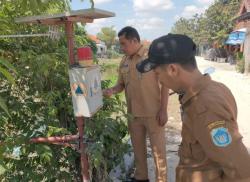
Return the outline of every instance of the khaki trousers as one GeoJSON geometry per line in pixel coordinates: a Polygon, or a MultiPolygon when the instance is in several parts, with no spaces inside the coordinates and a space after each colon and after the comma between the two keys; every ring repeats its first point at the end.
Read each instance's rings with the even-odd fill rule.
{"type": "Polygon", "coordinates": [[[218,171],[216,168],[213,170],[195,171],[194,172],[191,168],[189,169],[184,169],[177,166],[176,171],[176,182],[250,182],[250,178],[244,179],[230,179],[223,177],[222,172],[223,171],[218,171]]]}
{"type": "Polygon", "coordinates": [[[134,120],[129,121],[128,125],[130,134],[135,157],[135,168],[136,166],[135,174],[135,178],[139,180],[143,180],[148,179],[147,155],[146,140],[146,134],[148,134],[153,155],[155,164],[155,172],[156,178],[155,182],[167,182],[167,171],[166,150],[165,127],[160,127],[156,119],[152,117],[136,117],[132,119],[134,120]]]}

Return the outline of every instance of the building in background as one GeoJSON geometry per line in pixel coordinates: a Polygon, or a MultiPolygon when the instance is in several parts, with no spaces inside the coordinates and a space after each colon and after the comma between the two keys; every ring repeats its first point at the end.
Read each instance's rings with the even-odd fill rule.
{"type": "MultiPolygon", "coordinates": [[[[236,21],[235,30],[244,30],[244,44],[242,44],[241,49],[243,52],[244,57],[245,61],[245,72],[247,75],[250,71],[250,0],[243,0],[239,10],[238,17],[234,20],[236,21]]],[[[243,32],[242,35],[239,35],[239,38],[243,36],[243,32]]]]}
{"type": "Polygon", "coordinates": [[[93,41],[94,42],[95,42],[97,48],[97,52],[96,53],[98,58],[102,58],[106,56],[107,52],[107,47],[104,42],[98,39],[97,36],[93,35],[88,35],[89,39],[93,41]]]}
{"type": "Polygon", "coordinates": [[[141,42],[148,50],[151,44],[151,41],[144,39],[146,40],[142,40],[141,42]]]}

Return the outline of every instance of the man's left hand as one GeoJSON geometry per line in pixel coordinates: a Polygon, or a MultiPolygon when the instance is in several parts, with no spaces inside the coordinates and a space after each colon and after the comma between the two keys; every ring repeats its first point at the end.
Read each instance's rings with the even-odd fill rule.
{"type": "Polygon", "coordinates": [[[157,120],[159,125],[163,127],[166,123],[168,121],[168,117],[167,112],[165,109],[160,109],[158,113],[156,118],[157,120]]]}

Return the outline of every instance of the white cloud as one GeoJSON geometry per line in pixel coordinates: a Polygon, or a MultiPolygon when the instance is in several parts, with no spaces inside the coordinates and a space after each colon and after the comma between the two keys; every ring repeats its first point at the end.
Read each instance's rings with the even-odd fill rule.
{"type": "Polygon", "coordinates": [[[207,5],[211,5],[214,1],[215,0],[198,0],[199,3],[207,5]]]}
{"type": "Polygon", "coordinates": [[[181,17],[188,18],[186,19],[191,18],[196,14],[199,14],[204,13],[207,8],[207,7],[198,8],[198,7],[193,5],[189,5],[189,6],[184,7],[184,9],[182,13],[180,14],[182,15],[177,15],[176,14],[175,19],[179,19],[181,17]]]}
{"type": "Polygon", "coordinates": [[[167,10],[172,8],[174,4],[173,4],[172,0],[133,0],[133,5],[135,12],[154,12],[162,10],[167,10]]]}
{"type": "Polygon", "coordinates": [[[95,5],[96,4],[100,4],[105,3],[112,1],[113,0],[94,0],[95,5]]]}
{"type": "Polygon", "coordinates": [[[141,40],[145,39],[153,41],[152,40],[162,35],[164,35],[168,32],[166,22],[162,19],[158,17],[152,17],[150,18],[137,18],[129,19],[126,21],[126,25],[135,27],[138,31],[141,37],[141,40]]]}
{"type": "MultiPolygon", "coordinates": [[[[94,35],[95,35],[101,31],[101,28],[106,27],[112,26],[110,20],[108,19],[102,18],[104,19],[95,19],[93,23],[87,24],[86,25],[86,29],[89,34],[94,35]]],[[[114,27],[115,30],[118,30],[116,29],[118,28],[114,27]]]]}
{"type": "Polygon", "coordinates": [[[140,19],[142,18],[134,19],[129,19],[126,21],[126,25],[135,27],[136,28],[139,30],[143,31],[144,30],[152,30],[161,29],[164,25],[165,27],[165,23],[163,19],[156,17],[151,17],[153,18],[148,18],[140,19]]]}

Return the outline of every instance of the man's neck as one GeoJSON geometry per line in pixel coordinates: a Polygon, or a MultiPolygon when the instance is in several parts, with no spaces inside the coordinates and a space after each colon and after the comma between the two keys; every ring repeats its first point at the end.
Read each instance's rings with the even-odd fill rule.
{"type": "Polygon", "coordinates": [[[191,73],[188,73],[186,76],[186,78],[189,78],[187,79],[185,79],[185,83],[183,88],[184,92],[186,92],[191,89],[195,87],[199,81],[203,76],[199,70],[197,70],[199,69],[195,70],[191,73]]]}
{"type": "Polygon", "coordinates": [[[139,42],[135,47],[135,52],[130,56],[131,58],[138,53],[140,49],[142,46],[139,42]]]}

